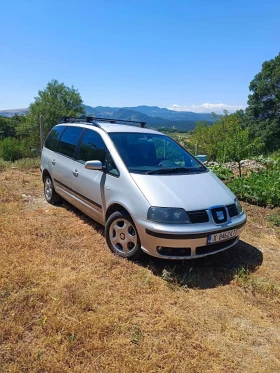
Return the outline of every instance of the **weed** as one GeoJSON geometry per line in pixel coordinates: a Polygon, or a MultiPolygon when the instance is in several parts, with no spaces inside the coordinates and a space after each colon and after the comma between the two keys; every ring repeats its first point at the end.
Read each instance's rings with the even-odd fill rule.
{"type": "Polygon", "coordinates": [[[280,289],[279,289],[278,285],[263,277],[256,277],[255,278],[253,274],[250,274],[249,270],[243,267],[240,267],[236,272],[235,276],[234,277],[235,281],[239,286],[244,288],[250,290],[254,295],[259,294],[265,297],[278,297],[280,293],[280,289]]]}
{"type": "Polygon", "coordinates": [[[73,343],[76,337],[76,336],[75,332],[72,332],[69,337],[70,338],[68,338],[70,343],[73,343]]]}
{"type": "Polygon", "coordinates": [[[280,211],[275,211],[277,212],[272,213],[268,218],[269,221],[274,225],[278,227],[280,227],[280,211]]]}
{"type": "Polygon", "coordinates": [[[143,334],[141,328],[139,326],[135,325],[134,327],[133,325],[131,337],[131,342],[138,345],[140,344],[143,338],[143,334]]]}

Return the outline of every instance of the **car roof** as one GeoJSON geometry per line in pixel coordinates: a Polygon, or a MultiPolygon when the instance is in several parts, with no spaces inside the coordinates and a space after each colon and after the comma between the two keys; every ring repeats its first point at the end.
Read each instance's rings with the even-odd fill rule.
{"type": "Polygon", "coordinates": [[[80,127],[93,129],[100,128],[109,133],[118,133],[122,132],[127,133],[127,132],[132,133],[151,133],[163,135],[165,135],[157,131],[151,129],[143,128],[136,126],[127,125],[115,123],[94,121],[95,124],[93,124],[85,122],[79,122],[63,123],[59,123],[59,125],[76,126],[80,127]]]}

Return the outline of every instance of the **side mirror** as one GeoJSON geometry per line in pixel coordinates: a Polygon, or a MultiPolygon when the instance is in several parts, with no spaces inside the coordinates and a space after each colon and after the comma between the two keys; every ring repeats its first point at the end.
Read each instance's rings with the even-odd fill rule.
{"type": "Polygon", "coordinates": [[[101,161],[96,160],[94,161],[87,161],[85,164],[85,168],[91,170],[103,170],[103,166],[101,161]]]}

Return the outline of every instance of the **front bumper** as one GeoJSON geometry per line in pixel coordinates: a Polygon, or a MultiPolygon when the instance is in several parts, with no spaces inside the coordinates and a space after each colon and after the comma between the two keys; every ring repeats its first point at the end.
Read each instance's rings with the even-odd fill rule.
{"type": "Polygon", "coordinates": [[[142,250],[148,254],[157,257],[165,259],[192,259],[207,256],[227,249],[235,245],[238,241],[241,233],[246,223],[246,215],[244,212],[222,225],[218,225],[211,223],[189,224],[173,225],[161,224],[139,218],[134,216],[133,218],[140,238],[142,250]],[[233,229],[237,229],[237,235],[227,240],[212,244],[207,243],[210,234],[220,233],[233,229]]]}

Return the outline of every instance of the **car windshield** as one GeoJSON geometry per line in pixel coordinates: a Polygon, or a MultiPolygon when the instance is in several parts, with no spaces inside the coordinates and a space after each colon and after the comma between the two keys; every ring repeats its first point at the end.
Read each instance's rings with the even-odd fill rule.
{"type": "Polygon", "coordinates": [[[130,173],[155,174],[171,174],[194,173],[207,171],[207,169],[185,150],[173,140],[167,136],[158,134],[144,133],[111,133],[109,134],[130,173]]]}

